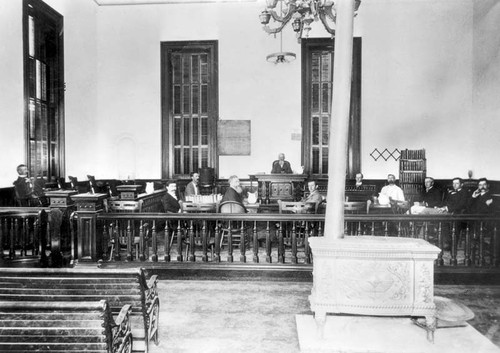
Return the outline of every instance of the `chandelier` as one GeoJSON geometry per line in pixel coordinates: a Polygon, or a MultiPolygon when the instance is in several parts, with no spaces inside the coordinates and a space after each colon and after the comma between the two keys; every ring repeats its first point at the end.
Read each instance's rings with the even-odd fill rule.
{"type": "MultiPolygon", "coordinates": [[[[335,30],[334,26],[336,21],[336,9],[335,0],[266,0],[266,8],[259,16],[260,21],[263,25],[264,30],[270,34],[275,34],[281,31],[288,22],[292,21],[292,28],[296,32],[299,43],[302,37],[307,37],[311,28],[311,22],[321,20],[327,32],[334,36],[335,30]],[[271,19],[278,25],[272,28],[268,25],[271,19]],[[276,9],[279,2],[280,4],[279,10],[276,9]]],[[[355,14],[356,16],[361,0],[355,0],[355,14]]]]}

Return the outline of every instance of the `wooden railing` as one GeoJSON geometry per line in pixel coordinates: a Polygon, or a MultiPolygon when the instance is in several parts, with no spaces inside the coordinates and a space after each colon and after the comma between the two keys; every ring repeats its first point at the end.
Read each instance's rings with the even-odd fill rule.
{"type": "Polygon", "coordinates": [[[41,265],[48,265],[47,249],[49,242],[47,237],[48,233],[48,209],[40,208],[10,208],[8,209],[0,209],[0,264],[3,264],[7,259],[11,260],[28,257],[39,257],[41,265]]]}
{"type": "MultiPolygon", "coordinates": [[[[197,261],[210,262],[234,262],[239,256],[239,262],[294,263],[311,264],[312,258],[307,239],[312,236],[323,236],[324,222],[324,215],[301,214],[217,214],[99,213],[96,217],[95,234],[79,234],[74,236],[92,237],[99,240],[95,258],[107,261],[136,261],[193,262],[197,261]]],[[[500,267],[500,237],[498,233],[500,218],[496,216],[474,215],[453,216],[449,215],[390,215],[345,215],[345,234],[352,236],[366,235],[422,238],[443,249],[435,263],[439,266],[469,266],[500,267]]],[[[93,231],[90,226],[85,232],[93,231]]]]}

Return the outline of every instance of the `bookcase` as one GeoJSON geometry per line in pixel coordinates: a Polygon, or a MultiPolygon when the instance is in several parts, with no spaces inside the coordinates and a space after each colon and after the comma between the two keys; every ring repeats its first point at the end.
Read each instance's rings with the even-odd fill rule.
{"type": "Polygon", "coordinates": [[[419,197],[424,188],[424,182],[426,175],[426,166],[425,149],[413,150],[405,149],[401,151],[400,161],[399,178],[400,186],[404,193],[406,200],[412,202],[419,197]]]}

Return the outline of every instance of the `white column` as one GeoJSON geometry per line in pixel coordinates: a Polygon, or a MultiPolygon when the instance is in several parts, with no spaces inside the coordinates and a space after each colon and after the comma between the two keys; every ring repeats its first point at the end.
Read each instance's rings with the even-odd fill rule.
{"type": "Polygon", "coordinates": [[[349,120],[352,66],[353,38],[354,0],[336,0],[336,7],[337,12],[336,25],[334,55],[333,92],[332,97],[332,114],[330,127],[329,148],[328,189],[327,200],[326,219],[324,233],[328,239],[343,238],[344,234],[344,202],[345,194],[346,160],[348,145],[349,120]]]}

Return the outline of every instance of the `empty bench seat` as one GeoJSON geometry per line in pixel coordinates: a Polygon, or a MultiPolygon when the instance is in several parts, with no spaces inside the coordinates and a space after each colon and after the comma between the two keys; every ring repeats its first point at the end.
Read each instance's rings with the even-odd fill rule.
{"type": "Polygon", "coordinates": [[[114,320],[109,306],[105,300],[94,302],[42,302],[36,301],[10,302],[0,301],[0,352],[27,352],[31,351],[70,352],[84,352],[123,353],[131,351],[132,340],[129,321],[130,305],[125,305],[116,319],[114,320]]]}
{"type": "Polygon", "coordinates": [[[131,305],[130,321],[133,339],[133,352],[147,352],[149,340],[158,344],[158,332],[159,300],[157,290],[157,275],[152,276],[148,281],[143,269],[28,269],[14,268],[3,270],[0,274],[0,301],[12,300],[19,301],[63,301],[72,302],[106,300],[110,307],[113,314],[118,315],[123,305],[131,305]]]}

